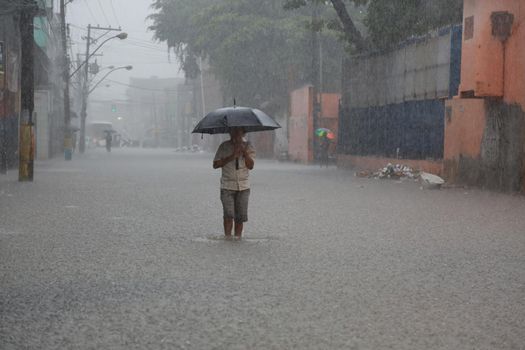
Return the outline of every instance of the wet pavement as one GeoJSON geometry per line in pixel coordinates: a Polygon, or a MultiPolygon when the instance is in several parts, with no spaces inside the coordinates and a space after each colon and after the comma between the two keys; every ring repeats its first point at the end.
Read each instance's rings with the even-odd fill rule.
{"type": "Polygon", "coordinates": [[[184,154],[166,150],[115,150],[110,154],[95,149],[71,162],[56,160],[37,163],[34,183],[17,183],[13,173],[0,176],[0,349],[441,349],[525,349],[525,197],[464,189],[421,190],[418,183],[355,178],[351,172],[258,159],[252,178],[249,218],[242,241],[224,241],[218,185],[220,171],[211,169],[211,154],[184,154]]]}

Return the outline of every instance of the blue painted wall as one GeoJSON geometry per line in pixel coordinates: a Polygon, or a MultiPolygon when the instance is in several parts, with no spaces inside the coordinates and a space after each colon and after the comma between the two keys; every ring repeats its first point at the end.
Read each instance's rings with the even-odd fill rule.
{"type": "MultiPolygon", "coordinates": [[[[338,153],[365,156],[394,157],[409,159],[442,159],[444,147],[444,126],[445,108],[443,99],[425,99],[408,101],[402,103],[354,108],[343,100],[340,108],[338,144],[338,153]]],[[[460,80],[461,50],[462,30],[461,26],[454,26],[443,29],[439,35],[450,35],[451,40],[450,53],[449,98],[457,94],[460,80]]]]}

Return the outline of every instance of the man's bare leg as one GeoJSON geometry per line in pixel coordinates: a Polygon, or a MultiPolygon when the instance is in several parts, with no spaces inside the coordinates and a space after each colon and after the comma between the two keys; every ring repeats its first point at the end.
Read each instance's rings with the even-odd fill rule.
{"type": "Polygon", "coordinates": [[[235,222],[235,237],[240,238],[242,236],[243,226],[243,222],[235,222]]]}
{"type": "Polygon", "coordinates": [[[223,223],[224,229],[224,233],[226,237],[227,238],[231,238],[231,236],[233,225],[233,219],[229,218],[224,218],[223,223]]]}

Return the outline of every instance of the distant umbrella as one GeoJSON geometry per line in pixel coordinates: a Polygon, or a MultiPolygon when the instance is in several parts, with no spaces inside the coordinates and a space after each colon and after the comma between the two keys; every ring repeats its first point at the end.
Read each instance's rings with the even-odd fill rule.
{"type": "Polygon", "coordinates": [[[331,140],[335,139],[335,135],[330,129],[324,128],[318,128],[317,130],[316,128],[315,134],[319,137],[325,137],[331,140]]]}

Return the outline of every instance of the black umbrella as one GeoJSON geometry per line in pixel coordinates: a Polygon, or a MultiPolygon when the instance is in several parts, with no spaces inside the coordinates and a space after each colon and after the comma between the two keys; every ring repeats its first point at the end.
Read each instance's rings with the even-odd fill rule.
{"type": "Polygon", "coordinates": [[[197,124],[192,133],[205,133],[209,134],[228,133],[231,128],[242,127],[245,132],[255,132],[260,131],[273,130],[281,127],[278,123],[269,116],[260,110],[246,107],[240,107],[235,106],[231,107],[221,108],[209,113],[197,124]]]}

